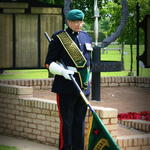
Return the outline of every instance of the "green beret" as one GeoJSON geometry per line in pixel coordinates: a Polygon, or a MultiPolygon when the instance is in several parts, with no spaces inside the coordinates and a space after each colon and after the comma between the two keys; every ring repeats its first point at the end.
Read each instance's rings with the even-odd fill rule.
{"type": "Polygon", "coordinates": [[[81,10],[77,9],[72,9],[74,10],[70,10],[67,14],[66,19],[69,20],[75,21],[76,20],[83,20],[84,18],[84,14],[81,10]]]}

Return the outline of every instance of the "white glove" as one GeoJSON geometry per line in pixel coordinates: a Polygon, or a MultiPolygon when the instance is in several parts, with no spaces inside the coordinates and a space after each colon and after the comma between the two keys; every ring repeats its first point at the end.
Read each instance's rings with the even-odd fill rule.
{"type": "Polygon", "coordinates": [[[63,75],[65,79],[71,80],[70,76],[68,75],[73,75],[74,73],[74,72],[70,70],[65,69],[63,70],[62,71],[62,75],[63,75]]]}
{"type": "Polygon", "coordinates": [[[66,79],[71,80],[70,76],[68,75],[73,75],[74,73],[74,71],[65,69],[62,65],[63,64],[58,64],[54,62],[52,62],[49,66],[49,70],[52,74],[57,75],[61,75],[66,79]]]}

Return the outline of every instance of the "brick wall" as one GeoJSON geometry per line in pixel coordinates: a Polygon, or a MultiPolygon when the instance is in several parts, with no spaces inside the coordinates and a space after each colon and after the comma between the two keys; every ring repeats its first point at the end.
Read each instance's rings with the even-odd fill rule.
{"type": "Polygon", "coordinates": [[[119,120],[118,123],[123,125],[129,128],[134,128],[134,129],[142,131],[146,133],[150,133],[150,121],[140,120],[134,120],[130,119],[132,120],[119,120]]]}
{"type": "Polygon", "coordinates": [[[101,86],[107,86],[105,87],[110,86],[133,86],[146,87],[150,87],[150,77],[135,77],[125,76],[121,76],[119,77],[102,77],[101,80],[101,86]]]}
{"type": "MultiPolygon", "coordinates": [[[[0,133],[3,134],[26,138],[32,140],[47,144],[58,146],[59,136],[59,119],[57,106],[55,101],[48,100],[44,99],[40,99],[32,97],[33,95],[33,88],[31,87],[22,86],[14,85],[0,84],[0,133]]],[[[113,137],[116,137],[117,123],[117,111],[116,109],[100,107],[94,107],[94,108],[97,113],[101,118],[113,137]]],[[[91,114],[88,110],[87,114],[86,119],[85,138],[87,138],[87,131],[89,127],[89,118],[91,114]]]]}
{"type": "MultiPolygon", "coordinates": [[[[105,87],[120,86],[131,86],[146,87],[150,87],[150,77],[134,77],[126,76],[122,76],[120,77],[101,77],[101,86],[105,87]]],[[[50,89],[52,85],[53,81],[53,78],[48,78],[50,79],[22,79],[6,80],[0,80],[0,83],[2,83],[14,85],[27,86],[31,86],[35,89],[50,89]]]]}
{"type": "MultiPolygon", "coordinates": [[[[33,89],[50,89],[54,79],[35,79],[27,80],[18,79],[16,80],[0,80],[0,134],[12,135],[14,136],[21,137],[47,144],[58,146],[59,130],[59,121],[57,105],[54,101],[43,99],[33,98],[33,89]]],[[[149,131],[147,134],[139,135],[121,136],[117,136],[117,111],[116,109],[100,107],[93,107],[101,118],[103,122],[111,134],[116,140],[120,146],[122,150],[150,150],[150,136],[149,131]]],[[[150,87],[150,78],[134,77],[101,77],[102,86],[131,86],[150,87]]],[[[91,114],[88,110],[86,120],[85,139],[87,139],[87,131],[89,127],[89,121],[91,114]]],[[[149,125],[148,127],[144,125],[144,129],[149,130],[149,125]]],[[[128,123],[123,123],[130,125],[129,121],[128,123]]],[[[137,127],[141,128],[141,124],[137,127]]],[[[85,142],[87,145],[87,140],[85,142]]],[[[142,127],[143,130],[143,124],[142,127]]]]}
{"type": "Polygon", "coordinates": [[[144,134],[142,135],[135,135],[125,136],[117,137],[117,142],[121,148],[121,150],[150,150],[150,134],[144,134]]]}
{"type": "Polygon", "coordinates": [[[53,81],[53,78],[48,78],[50,79],[9,79],[11,80],[6,79],[0,80],[0,83],[4,84],[15,85],[23,86],[32,87],[35,89],[50,89],[52,85],[53,81]]]}

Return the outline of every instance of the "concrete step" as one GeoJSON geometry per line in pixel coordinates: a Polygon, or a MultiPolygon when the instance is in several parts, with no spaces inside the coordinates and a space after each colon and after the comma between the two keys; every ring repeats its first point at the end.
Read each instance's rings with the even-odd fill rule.
{"type": "Polygon", "coordinates": [[[119,120],[118,123],[123,125],[129,128],[134,128],[134,129],[142,131],[148,133],[150,132],[150,122],[149,121],[141,120],[119,120]]]}

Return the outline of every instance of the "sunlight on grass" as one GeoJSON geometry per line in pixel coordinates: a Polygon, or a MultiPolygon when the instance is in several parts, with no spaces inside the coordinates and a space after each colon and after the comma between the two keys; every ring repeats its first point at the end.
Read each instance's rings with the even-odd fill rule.
{"type": "Polygon", "coordinates": [[[109,76],[128,76],[128,72],[122,71],[120,72],[102,72],[101,75],[102,77],[109,76]]]}
{"type": "MultiPolygon", "coordinates": [[[[4,74],[0,74],[0,79],[43,79],[48,78],[49,74],[47,69],[32,69],[28,70],[6,70],[2,73],[4,74]]],[[[131,68],[131,62],[130,47],[129,45],[125,45],[124,48],[123,58],[124,64],[124,70],[122,70],[118,72],[103,72],[102,71],[101,76],[128,76],[130,72],[131,68]]],[[[112,61],[121,61],[121,54],[119,50],[108,50],[108,52],[101,53],[101,60],[112,61]]],[[[139,70],[139,76],[146,77],[150,77],[150,69],[148,68],[144,68],[140,67],[139,70]]],[[[136,75],[136,47],[134,44],[133,49],[133,66],[132,73],[135,77],[136,75]]],[[[140,54],[142,54],[144,49],[143,45],[140,45],[140,54]]],[[[111,47],[113,48],[117,45],[109,45],[109,49],[111,47]]],[[[52,76],[51,74],[50,76],[52,76]]]]}
{"type": "Polygon", "coordinates": [[[34,70],[5,70],[3,74],[0,75],[0,79],[39,79],[39,78],[41,79],[48,78],[48,71],[46,69],[42,69],[36,70],[32,69],[34,70]]]}
{"type": "MultiPolygon", "coordinates": [[[[130,72],[131,68],[131,60],[130,47],[129,45],[125,45],[124,48],[123,58],[124,64],[124,70],[123,70],[119,72],[103,72],[102,71],[101,76],[128,76],[130,72]]],[[[109,50],[108,53],[101,54],[101,59],[104,60],[121,61],[121,54],[118,52],[120,51],[114,50],[115,51],[109,50]]],[[[142,68],[140,65],[139,70],[139,76],[144,77],[150,77],[150,68],[142,68]]],[[[133,66],[132,73],[135,77],[136,75],[136,45],[134,45],[133,48],[133,64],[132,68],[133,66]]],[[[144,50],[144,46],[142,45],[140,45],[140,55],[142,54],[144,50]]],[[[113,47],[114,49],[114,45],[110,46],[108,47],[113,47]]]]}

